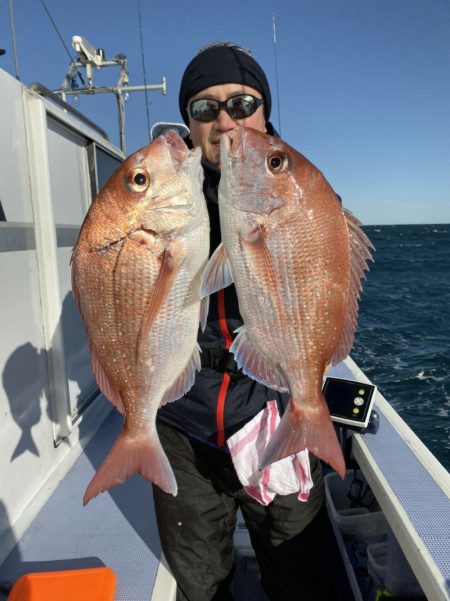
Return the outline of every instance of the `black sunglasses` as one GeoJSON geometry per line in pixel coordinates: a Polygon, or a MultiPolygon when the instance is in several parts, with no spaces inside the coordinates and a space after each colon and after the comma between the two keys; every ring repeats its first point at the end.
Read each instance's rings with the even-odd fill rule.
{"type": "Polygon", "coordinates": [[[223,101],[219,101],[215,99],[207,98],[199,98],[192,101],[189,106],[189,112],[192,119],[202,122],[211,122],[217,119],[221,110],[225,110],[230,117],[234,120],[244,119],[252,115],[264,101],[250,94],[237,94],[223,101]]]}

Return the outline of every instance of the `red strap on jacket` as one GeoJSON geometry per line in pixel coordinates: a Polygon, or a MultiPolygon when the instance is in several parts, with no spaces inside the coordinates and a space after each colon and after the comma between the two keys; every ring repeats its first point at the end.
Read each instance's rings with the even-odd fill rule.
{"type": "MultiPolygon", "coordinates": [[[[217,444],[222,447],[225,443],[224,424],[224,418],[225,402],[230,380],[229,374],[225,372],[223,376],[222,382],[218,397],[216,414],[217,430],[217,444]]],[[[225,339],[225,348],[230,349],[233,340],[228,328],[225,312],[225,295],[223,289],[217,292],[218,309],[220,330],[225,339]]]]}

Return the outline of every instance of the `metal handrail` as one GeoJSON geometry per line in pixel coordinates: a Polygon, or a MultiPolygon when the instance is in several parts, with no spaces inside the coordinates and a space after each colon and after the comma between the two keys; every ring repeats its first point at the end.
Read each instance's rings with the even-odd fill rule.
{"type": "Polygon", "coordinates": [[[90,127],[94,129],[99,133],[107,140],[109,140],[107,133],[103,129],[97,125],[92,121],[70,105],[57,95],[42,84],[38,82],[34,82],[28,86],[28,88],[48,98],[86,124],[90,127]]]}

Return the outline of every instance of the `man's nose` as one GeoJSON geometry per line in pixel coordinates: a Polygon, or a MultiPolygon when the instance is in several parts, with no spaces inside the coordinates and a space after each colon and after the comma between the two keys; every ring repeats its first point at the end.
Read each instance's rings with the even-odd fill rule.
{"type": "Polygon", "coordinates": [[[220,111],[218,116],[216,120],[216,128],[220,131],[228,131],[236,127],[236,121],[231,118],[223,107],[220,111]]]}

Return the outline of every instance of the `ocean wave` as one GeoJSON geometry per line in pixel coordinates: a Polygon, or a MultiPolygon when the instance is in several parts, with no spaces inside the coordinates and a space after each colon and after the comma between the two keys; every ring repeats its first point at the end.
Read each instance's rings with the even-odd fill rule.
{"type": "Polygon", "coordinates": [[[364,229],[376,247],[375,261],[364,285],[360,306],[358,325],[352,356],[367,375],[379,388],[381,392],[444,465],[450,470],[449,434],[450,428],[450,322],[448,315],[450,304],[450,236],[440,236],[450,231],[449,224],[444,225],[404,226],[369,226],[364,229]]]}

